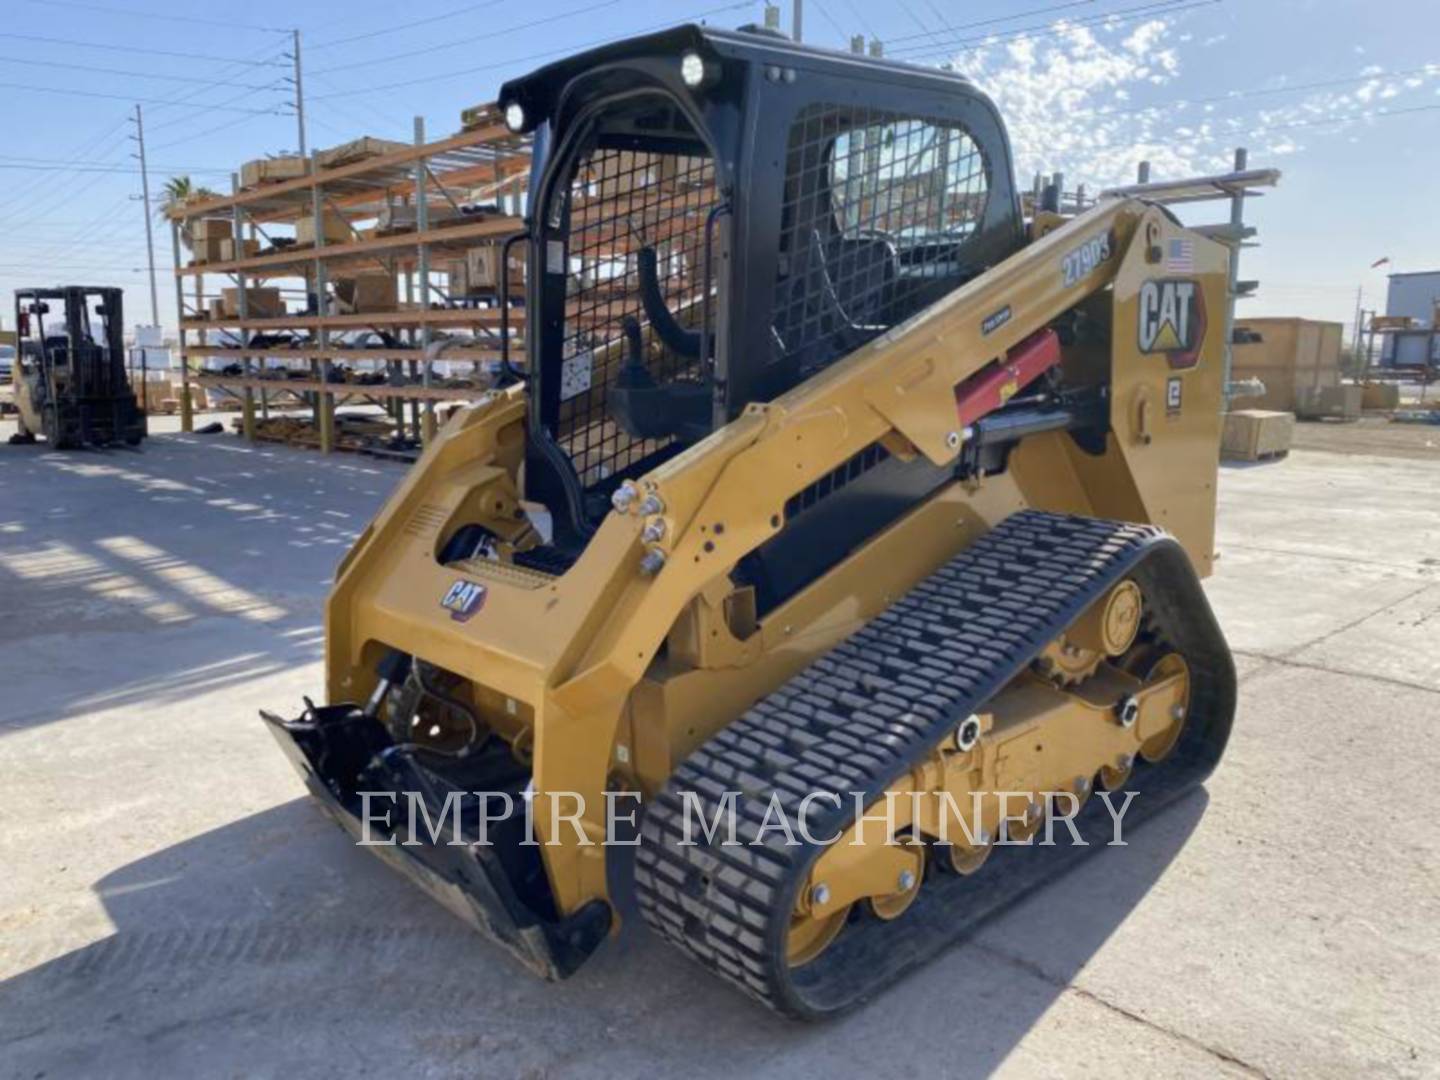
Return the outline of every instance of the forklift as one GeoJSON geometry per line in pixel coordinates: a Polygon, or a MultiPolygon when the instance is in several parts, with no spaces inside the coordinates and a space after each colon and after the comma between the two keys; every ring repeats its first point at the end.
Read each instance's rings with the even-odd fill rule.
{"type": "Polygon", "coordinates": [[[18,342],[13,394],[18,415],[18,432],[10,437],[11,444],[34,443],[41,434],[54,449],[118,445],[137,446],[147,433],[146,420],[128,380],[124,362],[122,289],[109,287],[64,286],[16,290],[15,321],[18,342]],[[56,305],[58,317],[51,319],[52,305],[56,305]]]}

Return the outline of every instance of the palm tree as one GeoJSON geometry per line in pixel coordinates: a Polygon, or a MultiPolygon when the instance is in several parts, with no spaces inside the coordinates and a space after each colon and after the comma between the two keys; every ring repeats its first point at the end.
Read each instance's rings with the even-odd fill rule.
{"type": "Polygon", "coordinates": [[[165,182],[163,189],[164,198],[156,213],[164,216],[192,198],[212,197],[217,193],[203,186],[196,186],[188,175],[174,176],[165,182]]]}

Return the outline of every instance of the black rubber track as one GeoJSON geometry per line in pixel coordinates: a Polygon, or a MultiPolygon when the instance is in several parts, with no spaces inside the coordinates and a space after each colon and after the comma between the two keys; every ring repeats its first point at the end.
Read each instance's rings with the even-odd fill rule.
{"type": "MultiPolygon", "coordinates": [[[[642,914],[654,930],[718,974],[782,1014],[812,1019],[849,1009],[973,930],[985,917],[1052,879],[1100,846],[1001,847],[977,875],[932,874],[905,915],[889,923],[860,915],[816,961],[792,970],[786,962],[786,936],[797,891],[823,845],[786,846],[773,821],[762,846],[753,844],[774,793],[793,823],[804,795],[823,790],[842,800],[811,800],[808,829],[817,839],[836,835],[852,821],[853,791],[877,797],[962,720],[994,695],[1092,602],[1127,575],[1143,589],[1150,631],[1186,657],[1192,676],[1190,713],[1177,748],[1158,766],[1137,762],[1128,787],[1139,793],[1124,817],[1127,829],[1203,781],[1222,755],[1233,717],[1236,683],[1233,662],[1188,558],[1173,538],[1152,527],[1025,510],[1012,516],[919,584],[883,613],[758,703],[683,761],[644,815],[635,882],[642,914]],[[723,829],[711,844],[691,827],[693,844],[685,844],[683,792],[692,792],[711,821],[726,791],[736,791],[737,844],[724,843],[723,829]]],[[[1109,814],[1094,798],[1076,823],[1093,835],[1097,811],[1108,838],[1109,814]]]]}

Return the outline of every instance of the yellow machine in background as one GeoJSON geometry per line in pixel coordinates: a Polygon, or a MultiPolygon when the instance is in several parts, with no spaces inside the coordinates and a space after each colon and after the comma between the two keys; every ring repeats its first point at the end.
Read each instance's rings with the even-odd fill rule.
{"type": "Polygon", "coordinates": [[[694,958],[778,1011],[811,1018],[850,1007],[1068,863],[1058,849],[1017,848],[987,863],[999,840],[1033,837],[1063,794],[1082,804],[1096,788],[1137,790],[1136,819],[1200,781],[1220,758],[1234,712],[1234,666],[1197,581],[1212,568],[1227,252],[1153,205],[1114,199],[1069,220],[1047,212],[1022,220],[1003,127],[987,98],[952,74],[805,48],[768,34],[687,27],[576,56],[503,88],[510,127],[536,133],[529,248],[527,363],[510,384],[453,417],[344,560],[327,609],[327,704],[269,725],[332,814],[447,905],[548,977],[570,974],[616,926],[614,793],[644,798],[633,880],[645,920],[694,958]],[[389,845],[452,808],[461,841],[389,845]],[[775,809],[806,828],[798,838],[774,829],[775,809]]]}

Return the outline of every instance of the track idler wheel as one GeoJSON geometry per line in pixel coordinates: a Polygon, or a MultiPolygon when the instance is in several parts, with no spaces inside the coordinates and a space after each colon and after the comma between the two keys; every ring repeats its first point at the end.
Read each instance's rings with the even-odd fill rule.
{"type": "Polygon", "coordinates": [[[996,847],[993,839],[987,839],[971,848],[955,844],[946,845],[945,861],[943,864],[956,874],[967,876],[977,873],[985,864],[996,847]]]}
{"type": "Polygon", "coordinates": [[[1140,753],[1147,762],[1156,763],[1167,757],[1178,741],[1184,726],[1189,709],[1191,681],[1188,664],[1179,653],[1171,652],[1163,656],[1142,675],[1143,681],[1148,684],[1174,676],[1181,676],[1181,699],[1175,707],[1171,717],[1171,722],[1166,729],[1150,736],[1141,744],[1140,753]]]}
{"type": "Polygon", "coordinates": [[[919,894],[926,866],[926,847],[909,833],[897,838],[897,842],[911,847],[918,857],[918,868],[908,867],[901,871],[897,879],[897,891],[888,895],[868,897],[865,903],[868,911],[877,918],[887,921],[897,918],[909,908],[919,894]]]}
{"type": "MultiPolygon", "coordinates": [[[[853,906],[847,905],[834,912],[820,917],[808,911],[792,915],[786,945],[789,967],[799,967],[816,959],[835,939],[843,928],[853,906]]],[[[811,904],[824,904],[828,899],[824,885],[817,885],[812,891],[811,904]]]]}

